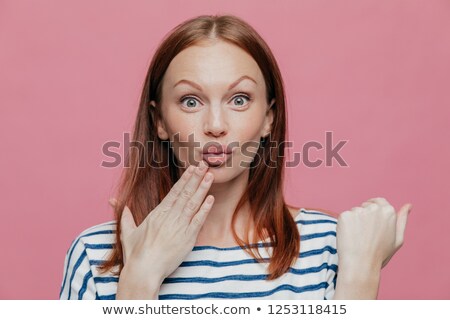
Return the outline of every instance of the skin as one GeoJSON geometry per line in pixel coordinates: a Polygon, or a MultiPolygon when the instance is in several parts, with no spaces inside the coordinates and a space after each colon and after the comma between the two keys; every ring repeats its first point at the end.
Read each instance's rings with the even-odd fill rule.
{"type": "MultiPolygon", "coordinates": [[[[260,138],[269,135],[274,115],[270,108],[274,102],[267,103],[264,81],[261,71],[251,56],[237,46],[221,41],[210,41],[184,49],[172,61],[163,79],[161,109],[163,118],[158,124],[158,135],[160,139],[172,141],[177,159],[186,165],[181,170],[182,176],[163,200],[140,225],[136,226],[129,208],[125,207],[120,223],[122,231],[121,237],[124,253],[124,266],[119,279],[116,299],[157,299],[162,281],[177,268],[194,245],[211,245],[225,247],[237,245],[231,235],[231,217],[248,179],[249,168],[238,164],[251,160],[243,154],[241,147],[244,142],[259,142],[260,138]],[[227,145],[232,142],[239,142],[238,147],[233,150],[231,165],[219,168],[205,167],[202,157],[202,149],[210,140],[227,145]],[[188,136],[193,133],[197,146],[191,141],[181,147],[173,137],[178,133],[181,141],[189,141],[188,136]],[[230,91],[228,86],[244,75],[254,78],[256,84],[247,78],[230,91]],[[201,86],[202,91],[184,83],[173,87],[182,79],[190,80],[201,86]],[[208,195],[213,200],[209,205],[205,200],[208,195]],[[242,92],[249,95],[251,100],[241,96],[242,92]],[[192,97],[179,102],[186,94],[192,97]],[[207,175],[212,175],[209,182],[204,181],[207,175]]],[[[407,203],[397,212],[386,199],[378,197],[367,200],[360,205],[339,214],[337,229],[337,249],[339,253],[339,272],[334,299],[377,299],[381,270],[403,244],[406,224],[411,205],[407,203]]],[[[237,219],[236,230],[242,239],[249,206],[244,206],[237,219]]],[[[288,207],[293,216],[298,214],[298,208],[288,207]]],[[[115,206],[115,198],[109,202],[115,206]]]]}
{"type": "MultiPolygon", "coordinates": [[[[220,40],[204,42],[181,51],[171,62],[163,79],[161,108],[163,119],[158,126],[158,135],[160,139],[171,139],[176,157],[183,163],[195,165],[202,161],[202,150],[207,143],[216,142],[227,145],[233,142],[238,146],[233,151],[230,165],[217,168],[211,167],[207,170],[214,175],[214,181],[208,193],[214,196],[215,202],[197,239],[197,245],[209,244],[220,247],[237,245],[231,234],[231,220],[232,214],[247,184],[249,171],[250,158],[243,154],[242,146],[246,143],[252,142],[255,147],[246,149],[253,157],[261,138],[267,136],[270,132],[273,116],[272,106],[275,101],[267,103],[264,77],[255,60],[241,48],[220,40]],[[178,133],[181,141],[189,141],[188,137],[193,134],[198,146],[193,143],[184,144],[185,148],[181,148],[173,137],[178,133]],[[228,87],[243,76],[247,76],[255,80],[244,78],[230,91],[228,87]],[[184,82],[176,85],[180,80],[189,80],[200,86],[202,90],[184,82]],[[185,95],[190,95],[186,100],[180,101],[185,95]],[[249,95],[250,100],[246,97],[239,94],[249,95]]],[[[245,206],[239,213],[236,229],[239,235],[243,238],[246,219],[248,215],[248,206],[245,206]]],[[[157,104],[152,100],[152,106],[157,104]]]]}

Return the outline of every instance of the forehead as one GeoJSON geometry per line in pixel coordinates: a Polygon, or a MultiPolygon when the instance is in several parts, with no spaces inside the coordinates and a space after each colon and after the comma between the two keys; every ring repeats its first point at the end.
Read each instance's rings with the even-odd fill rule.
{"type": "MultiPolygon", "coordinates": [[[[213,41],[203,42],[189,47],[180,52],[171,62],[166,72],[164,81],[171,87],[181,79],[189,79],[201,83],[202,85],[211,84],[222,84],[227,86],[243,75],[247,75],[256,80],[258,86],[262,86],[264,79],[261,71],[255,60],[246,51],[235,45],[224,41],[213,41]]],[[[254,83],[250,80],[246,80],[242,83],[254,83]]]]}

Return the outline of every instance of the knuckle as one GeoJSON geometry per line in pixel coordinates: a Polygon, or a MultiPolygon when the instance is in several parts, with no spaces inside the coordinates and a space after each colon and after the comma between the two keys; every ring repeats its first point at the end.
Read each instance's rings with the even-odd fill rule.
{"type": "Polygon", "coordinates": [[[146,219],[143,221],[148,220],[153,220],[157,217],[159,210],[152,210],[148,215],[146,219]]]}
{"type": "MultiPolygon", "coordinates": [[[[190,179],[190,175],[185,174],[184,173],[181,177],[182,180],[186,182],[190,179]]],[[[190,167],[188,167],[185,172],[187,173],[189,168],[190,167]]]]}
{"type": "Polygon", "coordinates": [[[203,191],[209,190],[209,185],[206,183],[201,183],[199,187],[199,189],[201,189],[203,191]]]}
{"type": "Polygon", "coordinates": [[[194,210],[198,207],[198,203],[195,201],[191,199],[192,200],[189,200],[186,204],[186,209],[188,209],[190,211],[196,211],[194,210]]]}
{"type": "Polygon", "coordinates": [[[382,214],[387,218],[394,217],[395,213],[394,211],[389,208],[385,206],[384,205],[381,209],[382,214]]]}
{"type": "Polygon", "coordinates": [[[194,175],[197,177],[202,177],[203,173],[198,171],[197,169],[195,170],[194,171],[194,175]]]}
{"type": "Polygon", "coordinates": [[[386,205],[384,206],[383,206],[382,210],[384,211],[382,212],[390,213],[394,213],[395,211],[393,206],[391,205],[386,205]]]}
{"type": "Polygon", "coordinates": [[[353,207],[351,210],[352,212],[359,213],[363,212],[365,210],[361,207],[357,206],[358,207],[353,207]]]}
{"type": "Polygon", "coordinates": [[[188,189],[184,189],[181,193],[180,195],[183,199],[188,200],[192,197],[193,193],[192,191],[188,189]]]}
{"type": "Polygon", "coordinates": [[[346,210],[344,211],[339,215],[338,220],[341,220],[346,219],[353,213],[351,212],[352,211],[346,210]]]}
{"type": "Polygon", "coordinates": [[[170,194],[173,197],[171,198],[176,198],[180,195],[181,191],[181,187],[177,185],[173,186],[175,187],[172,187],[170,194]]]}
{"type": "Polygon", "coordinates": [[[154,219],[161,215],[165,215],[169,213],[170,209],[169,207],[165,206],[159,206],[159,207],[151,212],[150,213],[150,218],[152,218],[154,219]]]}
{"type": "Polygon", "coordinates": [[[202,227],[200,226],[202,225],[201,221],[198,216],[196,216],[192,219],[191,224],[196,228],[202,227]]]}
{"type": "Polygon", "coordinates": [[[147,219],[144,220],[145,224],[144,225],[145,228],[149,229],[153,226],[158,223],[158,215],[155,211],[154,213],[150,214],[147,219]]]}

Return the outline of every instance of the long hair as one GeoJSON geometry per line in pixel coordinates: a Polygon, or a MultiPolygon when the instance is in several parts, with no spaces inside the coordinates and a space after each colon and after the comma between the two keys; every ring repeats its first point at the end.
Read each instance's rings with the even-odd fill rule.
{"type": "Polygon", "coordinates": [[[232,15],[201,15],[179,24],[165,37],[153,56],[145,79],[138,112],[134,127],[133,140],[135,146],[128,151],[118,190],[115,217],[117,221],[116,238],[110,256],[98,268],[103,273],[118,266],[119,270],[112,273],[119,275],[124,265],[122,248],[120,238],[120,223],[123,210],[126,204],[130,209],[138,226],[154,208],[163,200],[179,177],[178,163],[170,146],[157,136],[157,121],[162,117],[160,108],[162,79],[172,59],[184,49],[201,41],[208,40],[222,40],[240,47],[253,57],[262,72],[265,80],[268,104],[274,97],[273,113],[274,117],[268,141],[260,145],[250,166],[248,184],[232,216],[232,230],[235,241],[254,258],[260,262],[264,261],[257,248],[248,240],[248,223],[246,239],[240,239],[235,230],[235,222],[239,209],[248,202],[251,212],[249,219],[253,220],[255,230],[252,240],[253,244],[260,240],[269,239],[273,249],[269,262],[267,280],[273,280],[284,274],[297,259],[300,249],[300,236],[295,222],[285,202],[283,192],[284,158],[284,148],[286,132],[286,115],[284,86],[278,65],[268,45],[252,27],[240,18],[232,15]],[[151,99],[157,103],[156,108],[150,106],[151,99]]]}

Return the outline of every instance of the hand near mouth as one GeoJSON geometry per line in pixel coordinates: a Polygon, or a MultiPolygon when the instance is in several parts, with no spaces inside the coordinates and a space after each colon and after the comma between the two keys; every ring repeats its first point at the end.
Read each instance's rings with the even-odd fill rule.
{"type": "MultiPolygon", "coordinates": [[[[120,219],[121,231],[120,235],[123,252],[124,267],[120,274],[116,299],[157,299],[160,288],[164,279],[177,269],[188,253],[192,251],[200,231],[214,203],[213,195],[206,196],[214,179],[214,175],[209,172],[206,164],[202,161],[197,168],[191,166],[185,171],[166,196],[156,208],[152,210],[138,227],[129,208],[125,205],[120,219]]],[[[114,207],[118,206],[114,198],[109,203],[114,207]]]]}

